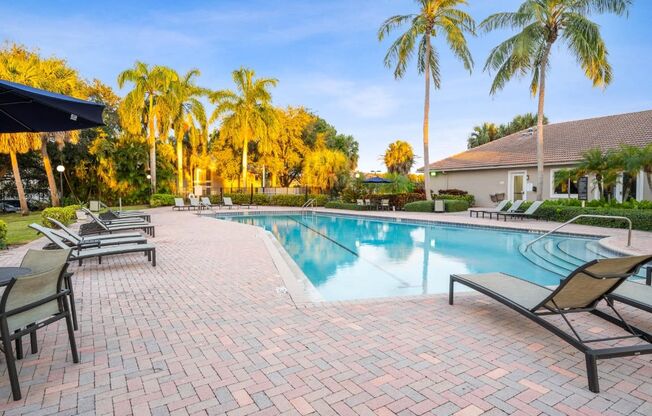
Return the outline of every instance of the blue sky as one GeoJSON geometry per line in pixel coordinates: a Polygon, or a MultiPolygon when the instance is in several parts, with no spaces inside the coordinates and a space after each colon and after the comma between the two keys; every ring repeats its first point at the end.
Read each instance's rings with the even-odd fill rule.
{"type": "MultiPolygon", "coordinates": [[[[418,155],[422,156],[421,129],[423,110],[423,82],[412,65],[404,79],[396,81],[382,63],[389,42],[379,43],[376,37],[378,26],[390,15],[412,13],[417,8],[413,0],[374,0],[152,1],[25,1],[0,1],[0,39],[18,42],[67,59],[86,78],[98,78],[115,87],[117,74],[138,59],[148,63],[169,65],[181,72],[196,67],[202,71],[201,85],[214,89],[231,88],[230,72],[241,66],[251,67],[261,76],[277,77],[280,82],[273,95],[276,105],[303,105],[326,119],[342,133],[353,134],[360,143],[360,169],[385,169],[379,158],[389,143],[397,139],[409,140],[418,155]]],[[[594,88],[561,46],[554,48],[545,111],[552,122],[648,109],[652,109],[652,82],[649,75],[652,64],[652,1],[635,0],[629,18],[596,16],[608,45],[615,81],[604,91],[594,88]]],[[[430,157],[435,160],[465,149],[467,137],[473,126],[484,121],[506,122],[516,114],[536,110],[536,102],[529,96],[527,80],[513,82],[495,97],[488,94],[491,76],[481,70],[488,51],[507,36],[509,32],[498,32],[469,39],[476,66],[471,76],[436,39],[442,62],[442,89],[433,91],[431,98],[430,157]]],[[[479,21],[493,12],[512,10],[521,2],[517,0],[469,0],[468,11],[479,21]]]]}

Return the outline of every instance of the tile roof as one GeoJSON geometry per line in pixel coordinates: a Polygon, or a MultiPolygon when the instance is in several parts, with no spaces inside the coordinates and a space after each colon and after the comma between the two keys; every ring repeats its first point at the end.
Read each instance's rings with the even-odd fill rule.
{"type": "MultiPolygon", "coordinates": [[[[576,162],[582,159],[583,153],[592,148],[599,148],[603,150],[618,148],[622,144],[641,146],[652,143],[652,110],[608,116],[551,124],[544,126],[544,164],[560,164],[576,162]]],[[[435,162],[430,165],[430,170],[467,170],[536,165],[536,133],[530,134],[526,131],[522,131],[435,162]]]]}

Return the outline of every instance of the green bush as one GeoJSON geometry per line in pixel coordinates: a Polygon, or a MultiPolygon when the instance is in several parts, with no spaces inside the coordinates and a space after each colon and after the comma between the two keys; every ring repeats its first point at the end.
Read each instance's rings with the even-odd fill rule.
{"type": "MultiPolygon", "coordinates": [[[[603,208],[626,209],[652,209],[652,201],[638,201],[631,199],[622,203],[617,202],[615,199],[609,201],[605,200],[594,200],[586,202],[586,206],[592,208],[603,208]]],[[[560,206],[581,207],[581,200],[570,198],[572,199],[561,199],[547,200],[544,205],[549,206],[560,206]]]]}
{"type": "Polygon", "coordinates": [[[434,201],[416,201],[405,204],[404,210],[410,212],[434,212],[434,201]]]}
{"type": "Polygon", "coordinates": [[[172,194],[162,194],[159,193],[151,195],[149,203],[151,207],[172,206],[175,204],[175,200],[174,200],[176,196],[172,194]]]}
{"type": "MultiPolygon", "coordinates": [[[[535,212],[534,216],[540,219],[561,222],[567,221],[578,215],[584,214],[621,216],[629,218],[632,222],[633,229],[652,231],[652,210],[644,209],[601,208],[595,208],[591,207],[585,208],[544,204],[535,212]]],[[[585,218],[577,221],[578,224],[592,225],[611,228],[623,228],[627,226],[622,220],[618,220],[594,218],[585,218]]]]}
{"type": "MultiPolygon", "coordinates": [[[[262,206],[267,206],[271,205],[275,206],[300,207],[306,202],[306,196],[302,194],[289,195],[285,194],[272,195],[258,194],[253,194],[253,203],[262,206]]],[[[239,193],[226,193],[222,196],[231,198],[234,204],[249,204],[251,200],[251,194],[239,193]]],[[[308,194],[308,199],[315,199],[315,206],[324,206],[329,199],[327,195],[308,194]]],[[[209,197],[212,204],[221,204],[222,202],[220,195],[213,195],[209,197]]]]}
{"type": "Polygon", "coordinates": [[[448,199],[444,201],[445,212],[457,212],[464,211],[468,210],[469,206],[469,204],[466,200],[458,199],[448,199]]]}
{"type": "Polygon", "coordinates": [[[437,195],[432,195],[433,199],[450,200],[462,200],[467,202],[469,207],[470,206],[474,206],[475,202],[475,199],[473,195],[468,194],[464,195],[448,194],[441,194],[437,195]]]}
{"type": "Polygon", "coordinates": [[[0,249],[5,248],[7,244],[6,242],[7,230],[8,229],[7,225],[4,221],[0,220],[0,249]]]}
{"type": "Polygon", "coordinates": [[[355,203],[351,203],[336,201],[330,201],[325,204],[325,208],[342,209],[362,211],[371,209],[371,207],[358,205],[355,203]]]}
{"type": "Polygon", "coordinates": [[[47,208],[41,212],[41,221],[44,226],[53,228],[55,226],[47,218],[52,218],[66,225],[70,224],[76,220],[76,210],[80,208],[77,204],[65,207],[53,207],[47,208]]]}

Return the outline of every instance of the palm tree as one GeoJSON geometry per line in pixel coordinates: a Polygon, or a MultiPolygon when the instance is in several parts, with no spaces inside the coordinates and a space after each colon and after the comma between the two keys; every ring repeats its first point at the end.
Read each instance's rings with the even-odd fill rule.
{"type": "Polygon", "coordinates": [[[183,162],[183,148],[184,138],[191,130],[194,126],[198,124],[201,130],[206,131],[207,123],[207,119],[204,106],[199,98],[208,94],[208,90],[196,86],[193,79],[201,74],[198,69],[192,69],[176,81],[171,84],[171,94],[168,95],[168,104],[170,108],[172,128],[174,132],[176,144],[177,162],[177,193],[183,194],[184,175],[183,162]]]}
{"type": "Polygon", "coordinates": [[[389,144],[388,148],[383,156],[383,160],[387,168],[389,173],[396,173],[404,175],[407,175],[415,162],[415,156],[411,145],[403,140],[398,140],[389,144]]]}
{"type": "Polygon", "coordinates": [[[252,70],[243,67],[232,72],[232,77],[238,91],[225,90],[217,91],[210,96],[211,100],[216,106],[210,121],[221,119],[221,133],[234,138],[242,148],[242,169],[241,178],[243,187],[247,187],[248,157],[249,142],[265,138],[270,128],[274,126],[276,118],[275,109],[271,106],[272,98],[269,89],[277,85],[278,80],[273,78],[264,78],[254,79],[256,73],[252,70]]]}
{"type": "Polygon", "coordinates": [[[627,14],[631,0],[525,0],[516,12],[506,12],[494,14],[486,18],[480,25],[485,31],[507,28],[520,29],[519,33],[501,43],[491,51],[483,69],[497,71],[490,90],[492,95],[505,86],[507,82],[515,76],[521,76],[529,72],[532,76],[530,89],[533,96],[538,95],[537,136],[537,199],[542,201],[544,158],[543,150],[544,136],[544,105],[546,73],[553,44],[560,38],[566,43],[570,51],[594,86],[606,87],[612,80],[612,70],[607,58],[608,53],[598,25],[586,18],[592,14],[609,12],[619,15],[627,14]]]}
{"type": "Polygon", "coordinates": [[[13,133],[11,134],[0,134],[0,153],[5,153],[10,155],[11,164],[21,210],[21,214],[24,216],[29,214],[29,210],[26,199],[17,159],[17,153],[26,153],[39,148],[41,143],[39,135],[35,133],[13,133]]]}
{"type": "MultiPolygon", "coordinates": [[[[464,33],[468,32],[474,34],[475,30],[475,23],[471,16],[456,7],[467,4],[467,0],[417,0],[419,7],[418,13],[405,15],[398,15],[388,18],[381,26],[378,32],[378,39],[381,41],[393,31],[407,23],[407,30],[392,43],[384,59],[386,67],[394,67],[394,77],[398,79],[404,76],[409,61],[413,54],[415,46],[418,41],[417,52],[417,67],[419,74],[423,74],[425,79],[425,90],[423,132],[424,162],[424,188],[429,190],[429,109],[431,76],[435,88],[440,88],[441,83],[438,51],[431,42],[431,37],[444,36],[449,47],[457,58],[463,62],[465,68],[471,73],[473,62],[464,33]]],[[[426,198],[430,199],[429,191],[426,198]]]]}
{"type": "Polygon", "coordinates": [[[147,137],[147,141],[150,149],[149,165],[150,169],[152,192],[156,192],[156,129],[162,130],[162,126],[167,123],[163,114],[165,104],[163,100],[159,100],[160,97],[169,94],[171,83],[178,80],[176,72],[166,66],[151,66],[137,60],[133,68],[127,69],[118,75],[118,85],[121,89],[127,82],[133,83],[133,88],[125,97],[120,108],[120,114],[123,125],[127,131],[133,134],[141,134],[147,137]]]}
{"type": "Polygon", "coordinates": [[[490,142],[500,138],[499,131],[499,127],[492,123],[485,122],[482,125],[473,127],[473,131],[467,140],[468,144],[468,148],[476,147],[490,142]]]}
{"type": "Polygon", "coordinates": [[[555,187],[560,186],[565,187],[567,194],[567,198],[570,199],[571,191],[571,182],[572,182],[578,179],[578,169],[561,169],[556,171],[554,175],[554,183],[555,187]]]}

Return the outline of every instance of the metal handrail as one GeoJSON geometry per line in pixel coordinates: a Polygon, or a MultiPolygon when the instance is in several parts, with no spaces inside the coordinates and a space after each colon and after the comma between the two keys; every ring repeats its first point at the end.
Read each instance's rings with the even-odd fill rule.
{"type": "Polygon", "coordinates": [[[569,220],[550,231],[549,231],[526,244],[525,251],[527,251],[531,245],[549,235],[557,231],[563,227],[577,220],[577,219],[590,217],[591,218],[619,219],[627,221],[628,225],[628,232],[627,247],[631,246],[632,223],[629,218],[621,216],[600,215],[586,214],[581,214],[569,220]]]}
{"type": "Polygon", "coordinates": [[[314,207],[315,202],[316,202],[315,198],[311,198],[305,202],[301,207],[303,209],[307,208],[311,206],[314,207]]]}

